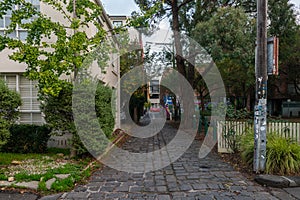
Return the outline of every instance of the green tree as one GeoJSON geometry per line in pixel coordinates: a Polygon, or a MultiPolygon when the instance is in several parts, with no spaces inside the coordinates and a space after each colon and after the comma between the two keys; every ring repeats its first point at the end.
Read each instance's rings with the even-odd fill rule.
{"type": "MultiPolygon", "coordinates": [[[[10,57],[13,60],[27,64],[26,72],[26,76],[33,80],[38,80],[39,91],[41,95],[50,95],[57,96],[62,88],[66,81],[60,78],[64,75],[70,76],[71,83],[77,76],[78,71],[82,68],[84,59],[92,52],[98,53],[97,49],[100,42],[105,42],[107,34],[99,22],[98,19],[102,12],[100,7],[91,1],[87,0],[77,0],[67,2],[63,0],[56,1],[52,0],[41,0],[41,2],[49,6],[62,17],[63,21],[56,21],[51,19],[46,13],[42,13],[31,4],[24,0],[4,0],[0,2],[1,17],[10,10],[12,10],[11,24],[7,28],[6,34],[0,38],[2,43],[1,47],[15,50],[10,57]],[[17,27],[27,29],[28,35],[24,42],[14,38],[7,36],[15,30],[17,27]],[[89,35],[86,30],[93,27],[99,31],[95,31],[94,35],[89,35]],[[14,5],[18,5],[19,9],[14,10],[14,5]]],[[[98,56],[98,60],[99,66],[104,67],[109,56],[105,53],[102,57],[98,56]]]]}
{"type": "Polygon", "coordinates": [[[133,17],[139,21],[145,20],[143,24],[139,23],[138,25],[150,26],[163,19],[163,18],[170,17],[170,24],[174,33],[174,41],[175,45],[176,53],[175,57],[177,69],[185,78],[187,74],[184,60],[181,55],[182,55],[183,48],[180,41],[181,39],[180,34],[181,28],[179,16],[179,12],[185,7],[189,4],[193,2],[193,0],[168,0],[164,1],[146,0],[147,1],[141,0],[135,0],[139,7],[142,12],[142,15],[138,15],[135,13],[133,13],[133,17]]]}
{"type": "Polygon", "coordinates": [[[291,45],[289,51],[290,49],[291,54],[289,54],[288,58],[284,60],[284,64],[287,68],[288,77],[291,84],[292,83],[293,84],[295,89],[296,95],[295,95],[298,101],[300,100],[299,95],[300,97],[300,70],[299,72],[300,66],[300,26],[298,26],[298,30],[296,34],[294,36],[293,34],[294,41],[291,45]]]}
{"type": "Polygon", "coordinates": [[[16,92],[9,89],[5,82],[1,79],[0,80],[0,148],[7,143],[8,140],[10,136],[9,128],[17,119],[19,115],[18,107],[21,106],[21,99],[20,95],[16,92]]]}
{"type": "MultiPolygon", "coordinates": [[[[277,36],[279,39],[279,75],[287,76],[289,83],[294,84],[296,91],[298,95],[300,94],[299,85],[298,87],[300,74],[298,68],[299,70],[299,62],[300,48],[299,50],[300,38],[299,36],[300,32],[300,27],[297,23],[297,18],[294,6],[290,1],[286,0],[274,1],[276,0],[269,0],[269,10],[268,14],[270,21],[270,23],[268,31],[270,36],[277,36]]],[[[284,95],[280,89],[281,82],[280,77],[271,77],[270,82],[270,86],[274,88],[278,91],[284,95]]]]}
{"type": "MultiPolygon", "coordinates": [[[[147,0],[136,0],[135,2],[138,4],[142,12],[144,19],[146,25],[151,25],[155,22],[160,21],[164,18],[168,18],[174,34],[175,51],[177,54],[175,58],[176,69],[187,79],[194,89],[196,89],[202,94],[203,98],[209,94],[203,81],[201,76],[195,71],[194,60],[196,56],[195,53],[195,47],[192,43],[189,47],[184,47],[180,42],[180,36],[178,33],[182,31],[190,37],[194,38],[195,28],[198,23],[205,22],[209,20],[217,13],[219,8],[223,8],[232,7],[232,8],[243,7],[246,13],[253,15],[256,10],[256,0],[217,0],[213,1],[209,0],[199,0],[195,1],[191,0],[174,0],[176,1],[168,0],[163,1],[147,0]],[[180,55],[183,53],[189,57],[191,62],[186,62],[180,55]],[[156,12],[152,11],[156,8],[156,12]],[[200,88],[199,85],[203,85],[200,88]]],[[[133,16],[138,16],[135,12],[133,16]]],[[[171,57],[172,60],[175,57],[171,57]]]]}
{"type": "Polygon", "coordinates": [[[254,51],[255,47],[254,20],[245,13],[243,9],[239,8],[226,7],[224,8],[219,8],[216,14],[207,21],[198,23],[194,32],[195,38],[208,52],[210,54],[217,65],[222,75],[225,85],[230,86],[230,90],[235,97],[242,96],[245,98],[251,94],[251,89],[254,83],[254,51]]]}
{"type": "Polygon", "coordinates": [[[86,0],[72,0],[68,1],[62,0],[41,0],[39,1],[62,17],[60,22],[53,19],[45,13],[41,13],[38,8],[34,6],[26,0],[4,0],[0,2],[0,19],[7,12],[12,11],[11,23],[7,28],[5,35],[0,36],[0,50],[7,48],[15,51],[9,56],[12,60],[26,64],[27,66],[25,74],[27,78],[38,81],[39,95],[40,99],[43,103],[42,108],[48,115],[45,120],[56,129],[70,132],[75,136],[76,132],[72,118],[72,112],[71,107],[72,103],[72,99],[71,95],[74,81],[77,77],[79,72],[96,60],[98,65],[103,71],[111,51],[111,43],[107,38],[108,33],[103,28],[99,20],[102,13],[101,7],[92,1],[86,0]],[[9,34],[15,31],[17,27],[27,30],[28,35],[25,41],[18,39],[9,37],[9,34]],[[87,30],[95,30],[91,35],[87,30]],[[16,4],[18,9],[14,10],[16,4]]]}

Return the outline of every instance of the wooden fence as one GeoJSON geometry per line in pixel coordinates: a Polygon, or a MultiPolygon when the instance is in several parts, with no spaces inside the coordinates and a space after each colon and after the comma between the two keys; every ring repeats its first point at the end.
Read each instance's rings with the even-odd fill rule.
{"type": "MultiPolygon", "coordinates": [[[[224,153],[228,153],[232,152],[225,137],[228,135],[228,131],[230,131],[234,134],[240,135],[245,133],[246,130],[253,127],[253,123],[246,122],[242,121],[227,121],[225,122],[218,122],[217,125],[218,148],[218,152],[224,153]]],[[[289,138],[293,140],[298,142],[300,145],[300,123],[290,122],[269,122],[267,126],[267,133],[275,132],[282,136],[282,137],[289,138]]]]}

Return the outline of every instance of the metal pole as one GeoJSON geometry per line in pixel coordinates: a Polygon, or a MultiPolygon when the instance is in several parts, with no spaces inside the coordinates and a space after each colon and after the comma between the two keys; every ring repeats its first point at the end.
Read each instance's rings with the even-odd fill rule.
{"type": "Polygon", "coordinates": [[[267,71],[267,0],[257,0],[257,37],[256,60],[255,72],[256,76],[256,99],[255,103],[254,126],[254,134],[255,138],[254,151],[254,159],[253,168],[255,172],[265,171],[266,155],[266,147],[267,117],[267,78],[268,80],[267,71]]]}

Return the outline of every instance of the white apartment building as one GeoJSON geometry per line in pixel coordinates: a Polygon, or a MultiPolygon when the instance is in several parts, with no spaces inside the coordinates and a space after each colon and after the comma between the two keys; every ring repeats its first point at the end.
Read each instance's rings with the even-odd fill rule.
{"type": "Polygon", "coordinates": [[[112,23],[113,26],[116,27],[121,27],[125,25],[126,25],[128,18],[127,16],[121,15],[109,15],[109,18],[112,23]]]}
{"type": "Polygon", "coordinates": [[[148,102],[150,102],[152,107],[155,107],[156,108],[160,106],[160,81],[157,77],[157,79],[153,79],[147,84],[149,85],[148,88],[148,102]]]}
{"type": "MultiPolygon", "coordinates": [[[[35,124],[40,124],[45,123],[40,109],[40,105],[37,94],[38,94],[35,81],[28,80],[23,74],[26,69],[26,65],[10,60],[8,56],[13,52],[11,50],[5,49],[0,54],[0,77],[6,81],[9,88],[15,90],[20,93],[22,100],[22,105],[20,108],[20,123],[35,124]]],[[[120,69],[120,59],[114,54],[111,55],[111,60],[108,64],[105,74],[101,73],[101,69],[95,70],[96,76],[100,79],[105,83],[112,87],[115,87],[119,79],[120,69]]],[[[52,20],[62,22],[64,23],[65,19],[56,11],[50,6],[43,3],[38,0],[26,0],[32,3],[35,7],[43,13],[49,16],[52,20]]],[[[102,14],[99,18],[99,21],[104,29],[108,31],[114,28],[100,1],[98,0],[92,0],[98,5],[102,8],[102,14]]],[[[3,19],[0,19],[0,35],[4,33],[6,27],[10,22],[11,13],[8,12],[3,19]]],[[[26,30],[19,29],[17,28],[14,32],[9,35],[12,37],[19,38],[23,40],[26,38],[27,34],[26,30]]],[[[88,35],[92,35],[96,33],[96,27],[91,26],[86,31],[88,35]]]]}

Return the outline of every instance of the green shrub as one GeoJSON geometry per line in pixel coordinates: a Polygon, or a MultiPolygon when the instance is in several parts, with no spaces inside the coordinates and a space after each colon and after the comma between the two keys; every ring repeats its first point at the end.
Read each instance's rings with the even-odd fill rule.
{"type": "MultiPolygon", "coordinates": [[[[278,135],[280,134],[276,133],[271,133],[267,134],[267,141],[266,164],[266,168],[265,172],[272,174],[281,174],[281,175],[285,174],[296,173],[300,171],[300,146],[295,142],[288,138],[284,138],[278,135]]],[[[253,164],[254,150],[254,133],[253,129],[248,129],[244,135],[242,135],[240,142],[240,147],[241,157],[244,162],[251,168],[253,164]]]]}
{"type": "Polygon", "coordinates": [[[10,131],[11,136],[8,141],[3,147],[2,150],[6,152],[21,153],[42,153],[47,151],[47,142],[50,137],[50,135],[51,129],[47,126],[45,125],[41,126],[24,124],[22,125],[14,125],[9,129],[10,131]]]}
{"type": "Polygon", "coordinates": [[[223,132],[224,133],[222,133],[226,143],[229,147],[233,153],[234,153],[238,152],[239,148],[239,142],[240,134],[239,136],[235,130],[234,131],[233,125],[232,127],[228,127],[230,128],[226,130],[224,127],[223,132]]]}
{"type": "Polygon", "coordinates": [[[65,82],[61,85],[62,89],[58,95],[59,96],[47,95],[41,95],[40,97],[42,101],[41,102],[41,109],[45,115],[45,119],[48,125],[52,128],[54,132],[71,133],[73,134],[75,131],[75,126],[73,121],[72,106],[72,87],[71,83],[65,82]]]}
{"type": "MultiPolygon", "coordinates": [[[[81,81],[81,85],[76,87],[76,92],[84,95],[75,95],[73,98],[73,102],[76,109],[72,110],[76,113],[76,126],[78,126],[76,137],[76,139],[84,144],[84,147],[88,147],[89,153],[96,157],[102,154],[106,148],[109,142],[109,138],[111,137],[114,126],[114,108],[112,108],[113,103],[112,94],[112,89],[106,86],[101,83],[97,84],[97,85],[89,80],[81,81]],[[90,101],[91,99],[95,99],[95,102],[90,101]]],[[[78,149],[82,146],[77,146],[76,149],[78,149]]]]}
{"type": "Polygon", "coordinates": [[[20,96],[17,92],[10,90],[2,79],[0,79],[0,148],[7,143],[8,139],[10,136],[9,128],[15,121],[18,118],[19,114],[18,107],[21,106],[21,98],[20,96]]]}
{"type": "Polygon", "coordinates": [[[99,122],[100,126],[107,138],[111,138],[115,123],[115,120],[113,115],[112,102],[113,101],[112,96],[112,89],[109,87],[102,84],[98,84],[96,92],[95,101],[96,112],[99,122]]]}
{"type": "Polygon", "coordinates": [[[229,105],[228,107],[227,105],[226,112],[226,117],[227,119],[236,120],[240,119],[244,120],[247,119],[251,119],[253,118],[253,114],[245,109],[235,109],[233,105],[229,105]]]}
{"type": "Polygon", "coordinates": [[[296,143],[289,139],[283,138],[277,135],[272,135],[268,140],[267,147],[266,173],[273,173],[286,174],[295,173],[300,171],[300,146],[296,143]]]}
{"type": "Polygon", "coordinates": [[[245,131],[245,132],[240,138],[240,146],[241,157],[244,162],[248,165],[250,166],[253,164],[254,148],[254,132],[253,128],[250,128],[245,131]]]}
{"type": "Polygon", "coordinates": [[[114,119],[112,107],[112,89],[100,83],[96,87],[97,87],[95,96],[91,96],[95,93],[93,86],[90,85],[88,80],[82,80],[82,85],[77,86],[81,88],[76,88],[77,92],[81,92],[82,89],[83,96],[78,95],[72,96],[73,86],[67,83],[61,87],[63,88],[57,96],[53,96],[49,95],[41,97],[43,101],[41,108],[45,115],[45,120],[53,129],[63,133],[72,133],[72,147],[76,152],[77,155],[82,155],[88,153],[86,146],[88,146],[90,151],[94,148],[96,152],[100,149],[105,149],[107,142],[105,142],[104,135],[97,132],[94,128],[99,124],[106,137],[110,138],[114,127],[114,119]],[[76,103],[77,110],[81,113],[76,115],[79,119],[80,123],[80,133],[76,129],[73,116],[72,105],[72,101],[76,103]],[[95,110],[91,106],[93,105],[88,105],[93,98],[95,98],[95,110]],[[92,113],[86,113],[86,109],[90,109],[92,113]],[[93,117],[96,109],[97,118],[93,117]],[[78,134],[85,137],[80,137],[78,134]]]}

